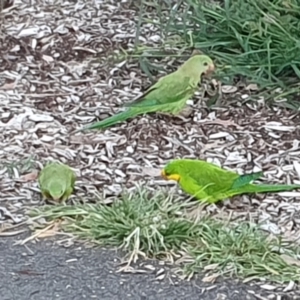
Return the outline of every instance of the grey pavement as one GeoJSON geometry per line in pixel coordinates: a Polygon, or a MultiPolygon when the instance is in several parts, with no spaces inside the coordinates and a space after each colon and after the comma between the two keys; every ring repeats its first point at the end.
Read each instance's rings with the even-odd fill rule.
{"type": "Polygon", "coordinates": [[[165,266],[164,279],[159,280],[158,271],[163,267],[156,262],[143,262],[156,268],[143,274],[117,273],[120,261],[120,255],[115,251],[102,248],[86,248],[80,243],[67,248],[56,244],[51,240],[42,240],[36,243],[29,242],[24,245],[13,245],[18,237],[0,238],[0,300],[44,300],[61,299],[66,300],[95,299],[162,299],[170,300],[181,299],[200,299],[204,300],[241,299],[300,299],[292,297],[275,298],[274,290],[271,294],[257,286],[246,285],[233,280],[224,281],[220,280],[216,283],[203,283],[200,279],[188,281],[181,280],[175,277],[169,267],[165,266]]]}

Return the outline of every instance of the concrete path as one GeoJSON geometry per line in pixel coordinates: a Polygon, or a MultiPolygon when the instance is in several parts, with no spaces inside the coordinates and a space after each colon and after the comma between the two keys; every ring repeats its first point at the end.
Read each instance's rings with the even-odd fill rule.
{"type": "Polygon", "coordinates": [[[241,284],[235,281],[218,282],[213,284],[204,283],[200,280],[186,281],[180,280],[174,276],[169,268],[156,262],[141,262],[141,268],[146,272],[142,274],[131,274],[117,273],[120,259],[116,251],[99,248],[85,248],[78,244],[69,248],[56,245],[50,240],[44,240],[37,243],[28,243],[24,246],[14,244],[15,238],[0,238],[0,300],[50,300],[54,299],[69,300],[96,299],[146,299],[152,300],[161,299],[169,300],[182,299],[200,299],[204,300],[241,299],[265,299],[256,296],[267,296],[267,292],[256,286],[241,284]]]}

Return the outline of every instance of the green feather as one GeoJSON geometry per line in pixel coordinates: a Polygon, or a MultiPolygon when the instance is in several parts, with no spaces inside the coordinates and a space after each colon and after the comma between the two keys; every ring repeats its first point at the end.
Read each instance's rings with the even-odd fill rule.
{"type": "Polygon", "coordinates": [[[136,116],[138,113],[133,111],[129,109],[129,110],[124,111],[98,122],[94,123],[83,128],[78,131],[97,129],[103,129],[111,126],[117,123],[136,116]]]}
{"type": "Polygon", "coordinates": [[[250,183],[250,182],[255,180],[258,179],[263,176],[263,172],[257,172],[255,173],[247,174],[239,176],[233,183],[231,187],[232,189],[236,189],[244,186],[250,183]]]}

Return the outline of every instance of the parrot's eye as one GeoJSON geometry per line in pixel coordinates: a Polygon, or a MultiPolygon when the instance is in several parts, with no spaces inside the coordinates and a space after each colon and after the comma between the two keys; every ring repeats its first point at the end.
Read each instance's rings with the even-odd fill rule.
{"type": "Polygon", "coordinates": [[[206,62],[204,62],[204,66],[208,66],[208,63],[206,62]]]}

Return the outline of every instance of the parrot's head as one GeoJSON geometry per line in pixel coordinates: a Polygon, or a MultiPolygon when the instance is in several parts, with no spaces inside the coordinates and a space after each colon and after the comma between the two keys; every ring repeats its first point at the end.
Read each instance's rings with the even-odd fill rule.
{"type": "Polygon", "coordinates": [[[49,187],[49,192],[53,200],[58,201],[61,199],[65,192],[65,190],[61,182],[59,182],[55,181],[51,183],[49,187]]]}
{"type": "Polygon", "coordinates": [[[164,168],[163,170],[162,168],[161,175],[162,177],[167,180],[174,180],[178,182],[179,182],[181,178],[182,170],[181,165],[179,160],[177,161],[176,160],[169,162],[164,168]]]}
{"type": "Polygon", "coordinates": [[[197,77],[201,77],[203,75],[207,75],[211,73],[216,69],[212,60],[209,56],[201,54],[195,54],[187,60],[183,66],[183,68],[186,68],[188,72],[193,72],[197,77]]]}

